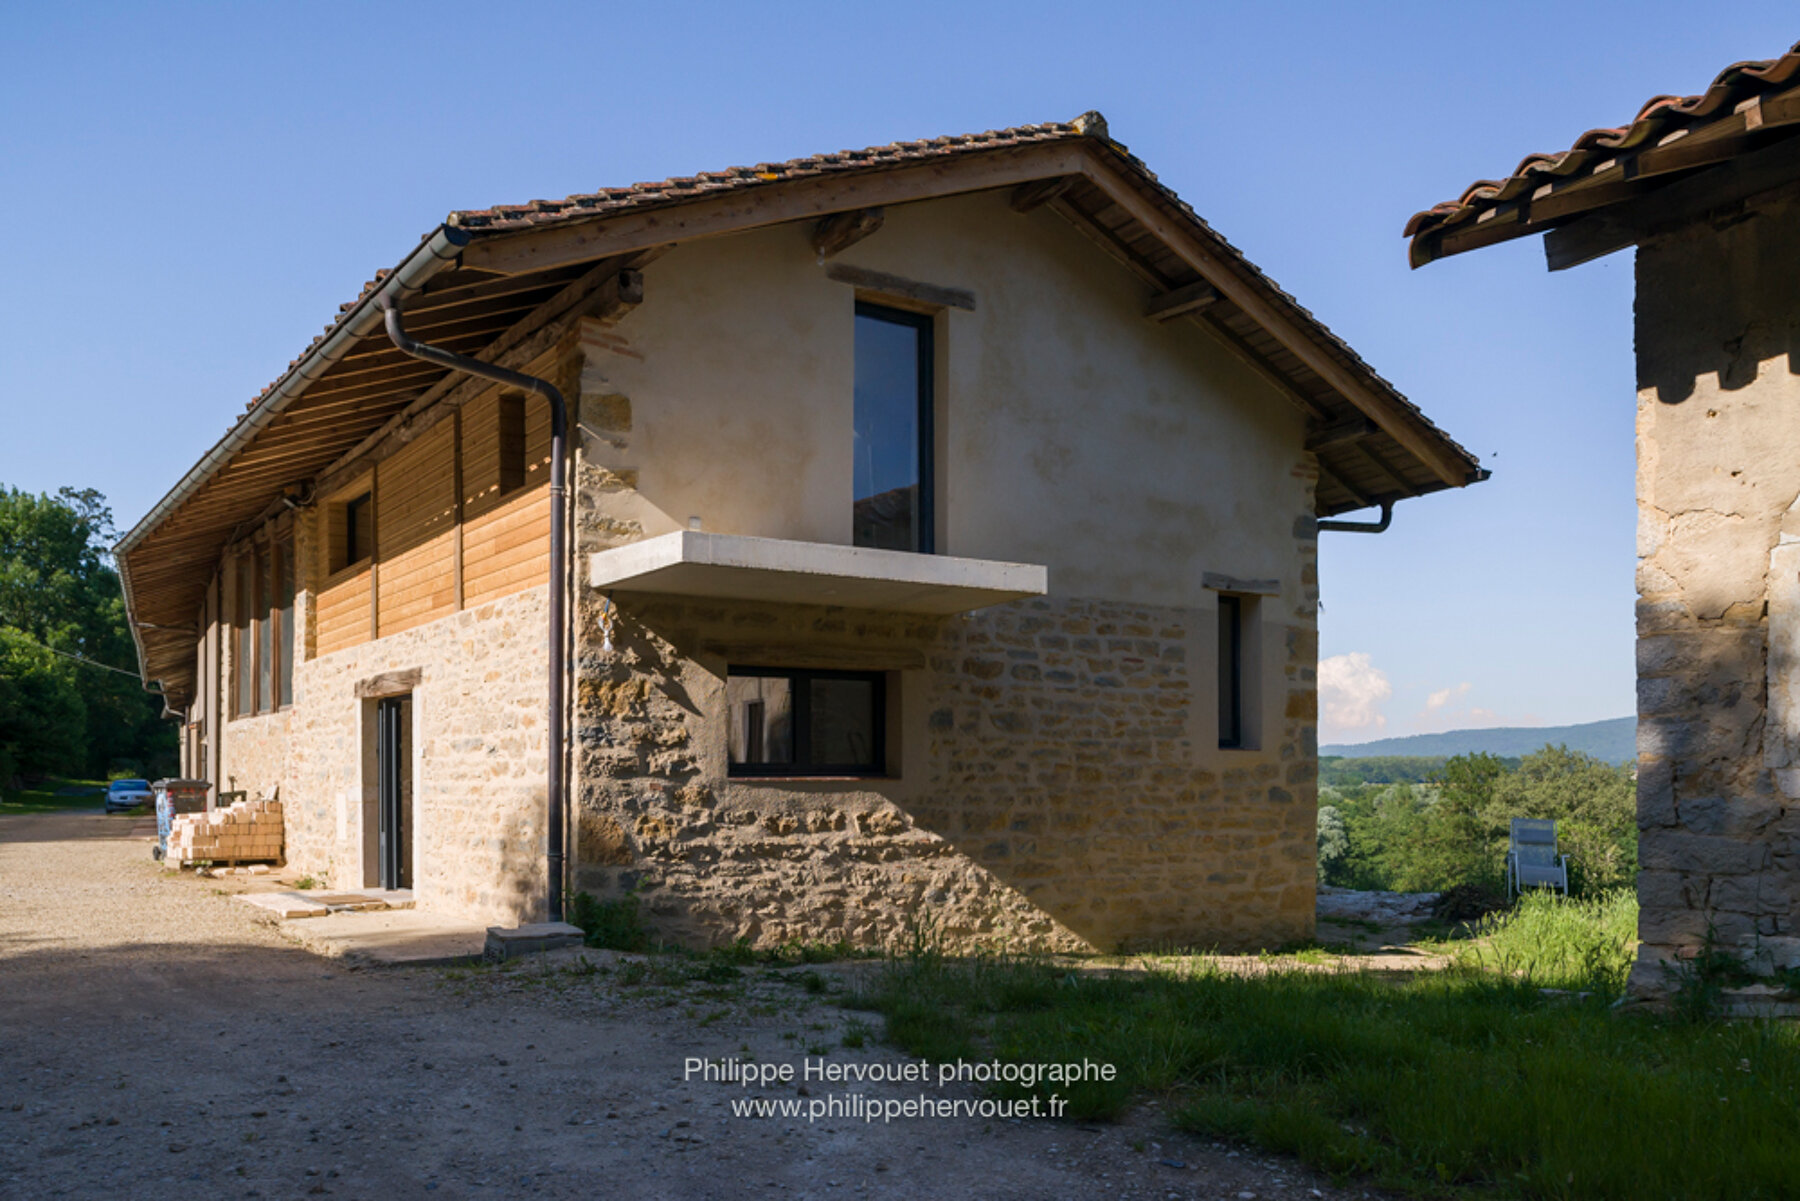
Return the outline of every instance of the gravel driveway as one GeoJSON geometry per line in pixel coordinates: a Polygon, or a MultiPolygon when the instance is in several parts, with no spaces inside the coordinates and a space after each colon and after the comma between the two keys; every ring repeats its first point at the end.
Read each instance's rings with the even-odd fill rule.
{"type": "MultiPolygon", "coordinates": [[[[842,972],[746,967],[737,979],[680,979],[681,960],[586,954],[510,968],[354,969],[295,948],[254,912],[192,876],[168,877],[150,860],[143,821],[79,811],[0,819],[0,1197],[256,1198],[776,1197],[1309,1199],[1358,1197],[1289,1164],[1170,1134],[1153,1106],[1116,1125],[922,1117],[884,1123],[733,1116],[733,1099],[802,1097],[797,1085],[758,1091],[683,1079],[687,1057],[800,1064],[807,1055],[837,1063],[904,1063],[862,1026],[879,1022],[835,1003],[842,972]]],[[[869,1098],[918,1095],[916,1086],[857,1086],[869,1098]]],[[[932,1097],[975,1100],[978,1092],[931,1089],[932,1097]]],[[[843,1086],[813,1084],[803,1096],[818,1099],[843,1086]]]]}

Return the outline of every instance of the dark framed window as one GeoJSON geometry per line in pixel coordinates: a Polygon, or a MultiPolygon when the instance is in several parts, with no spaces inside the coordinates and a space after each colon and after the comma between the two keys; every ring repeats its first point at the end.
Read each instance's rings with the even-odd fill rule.
{"type": "Polygon", "coordinates": [[[295,557],[292,543],[285,541],[275,547],[275,567],[277,578],[273,616],[277,624],[277,656],[278,672],[277,705],[283,708],[293,703],[293,670],[295,638],[295,557]]]}
{"type": "Polygon", "coordinates": [[[342,526],[340,535],[340,550],[331,556],[331,568],[335,573],[371,557],[374,547],[372,492],[366,492],[342,503],[342,526]]]}
{"type": "Polygon", "coordinates": [[[255,714],[255,557],[246,553],[236,560],[234,587],[234,634],[233,663],[235,679],[233,694],[233,713],[239,717],[255,714]]]}
{"type": "Polygon", "coordinates": [[[1224,748],[1238,748],[1245,746],[1243,669],[1244,647],[1242,597],[1222,593],[1218,598],[1218,683],[1219,747],[1224,748]]]}
{"type": "Polygon", "coordinates": [[[880,776],[886,773],[885,724],[886,677],[879,672],[733,667],[727,671],[726,696],[729,712],[729,774],[733,776],[880,776]]]}
{"type": "Polygon", "coordinates": [[[263,542],[238,556],[235,569],[235,626],[232,702],[233,717],[247,717],[275,711],[292,704],[295,633],[295,559],[292,541],[285,537],[263,542]]]}
{"type": "Polygon", "coordinates": [[[853,543],[858,546],[926,553],[934,552],[932,430],[934,362],[933,319],[928,315],[858,301],[855,308],[854,456],[853,543]]]}
{"type": "Polygon", "coordinates": [[[504,495],[524,486],[527,475],[527,462],[525,410],[526,398],[518,393],[505,393],[498,398],[496,417],[496,439],[498,447],[499,492],[504,495]]]}

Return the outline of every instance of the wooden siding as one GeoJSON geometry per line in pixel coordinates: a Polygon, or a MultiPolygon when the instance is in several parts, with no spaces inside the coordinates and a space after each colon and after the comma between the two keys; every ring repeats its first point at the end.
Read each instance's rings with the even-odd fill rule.
{"type": "Polygon", "coordinates": [[[524,400],[523,484],[506,489],[503,480],[520,475],[520,447],[504,447],[506,432],[498,390],[468,402],[454,421],[443,421],[375,466],[372,477],[317,505],[309,579],[317,581],[307,654],[327,654],[420,626],[459,611],[543,584],[548,577],[550,427],[548,406],[533,396],[524,400]],[[343,501],[364,491],[373,491],[374,558],[334,573],[330,569],[346,537],[343,501]],[[512,467],[502,462],[510,450],[512,467]]]}
{"type": "Polygon", "coordinates": [[[376,473],[376,556],[379,566],[377,617],[379,635],[388,636],[456,612],[455,546],[457,509],[454,423],[442,423],[380,464],[376,473]]]}
{"type": "Polygon", "coordinates": [[[371,573],[366,566],[335,581],[329,581],[319,592],[315,603],[316,639],[317,653],[322,655],[362,644],[371,638],[370,590],[371,573]]]}
{"type": "Polygon", "coordinates": [[[543,583],[548,577],[550,426],[548,405],[534,397],[525,401],[525,484],[510,491],[502,491],[500,403],[497,393],[490,393],[468,406],[463,415],[464,470],[463,587],[465,606],[479,605],[543,583]]]}

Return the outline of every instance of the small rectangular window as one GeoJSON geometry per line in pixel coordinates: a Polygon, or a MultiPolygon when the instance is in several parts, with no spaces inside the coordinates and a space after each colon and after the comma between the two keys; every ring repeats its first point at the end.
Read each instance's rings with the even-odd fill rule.
{"type": "Polygon", "coordinates": [[[736,667],[729,670],[725,695],[729,709],[729,774],[736,776],[877,776],[885,774],[885,678],[883,673],[736,667]]]}
{"type": "Polygon", "coordinates": [[[1238,748],[1245,745],[1243,702],[1243,615],[1242,597],[1222,593],[1218,598],[1218,685],[1219,747],[1224,748],[1238,748]]]}
{"type": "Polygon", "coordinates": [[[855,311],[853,487],[853,545],[931,554],[934,549],[932,430],[934,352],[931,316],[859,302],[855,311]]]}
{"type": "Polygon", "coordinates": [[[525,485],[527,473],[525,406],[526,398],[518,393],[502,394],[498,399],[497,414],[497,433],[500,493],[505,494],[525,485]]]}
{"type": "Polygon", "coordinates": [[[369,559],[374,551],[374,533],[372,492],[366,492],[327,507],[327,573],[334,574],[369,559]]]}

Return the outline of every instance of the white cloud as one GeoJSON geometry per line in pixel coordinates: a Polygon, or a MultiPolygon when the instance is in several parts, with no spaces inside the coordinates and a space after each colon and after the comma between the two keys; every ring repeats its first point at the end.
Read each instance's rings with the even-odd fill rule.
{"type": "Polygon", "coordinates": [[[1468,693],[1472,686],[1470,682],[1465,681],[1452,688],[1446,688],[1433,692],[1428,695],[1424,709],[1416,716],[1415,720],[1423,720],[1450,704],[1454,700],[1459,699],[1468,693]]]}
{"type": "Polygon", "coordinates": [[[1321,712],[1321,737],[1339,737],[1348,733],[1378,731],[1386,726],[1386,718],[1380,711],[1380,705],[1392,695],[1392,688],[1385,674],[1373,665],[1367,653],[1357,652],[1328,657],[1319,662],[1317,675],[1321,712]]]}

